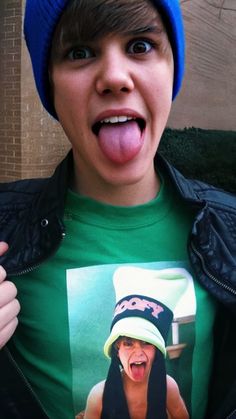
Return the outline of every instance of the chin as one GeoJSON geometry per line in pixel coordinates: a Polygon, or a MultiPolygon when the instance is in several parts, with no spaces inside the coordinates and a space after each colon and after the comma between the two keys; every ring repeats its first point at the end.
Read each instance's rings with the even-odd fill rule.
{"type": "Polygon", "coordinates": [[[148,178],[153,169],[153,161],[148,165],[145,164],[145,162],[138,162],[134,160],[131,162],[129,162],[123,165],[113,165],[111,169],[108,172],[106,178],[109,183],[115,186],[129,186],[136,185],[143,182],[144,180],[148,178]]]}

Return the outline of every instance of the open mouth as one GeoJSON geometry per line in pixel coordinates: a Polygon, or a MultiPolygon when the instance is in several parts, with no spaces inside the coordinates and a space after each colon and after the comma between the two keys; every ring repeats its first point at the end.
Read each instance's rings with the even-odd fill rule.
{"type": "Polygon", "coordinates": [[[123,124],[127,123],[131,121],[135,121],[138,125],[140,129],[140,130],[142,133],[146,125],[145,121],[141,118],[131,117],[124,115],[120,115],[122,116],[113,116],[109,118],[106,118],[102,120],[97,122],[92,126],[92,130],[95,135],[98,136],[100,130],[104,125],[123,124]]]}
{"type": "Polygon", "coordinates": [[[115,115],[110,117],[105,117],[97,122],[92,127],[92,132],[96,135],[100,149],[107,158],[111,161],[118,164],[124,164],[136,157],[136,156],[140,151],[142,147],[144,139],[143,133],[146,125],[146,122],[141,118],[128,115],[115,115]]]}
{"type": "Polygon", "coordinates": [[[130,364],[130,367],[132,375],[135,380],[142,380],[144,378],[146,367],[146,362],[142,361],[138,361],[140,362],[134,362],[130,364]]]}
{"type": "Polygon", "coordinates": [[[142,361],[137,361],[139,362],[134,362],[130,364],[131,368],[134,367],[138,367],[136,368],[144,366],[145,367],[146,366],[146,362],[142,361]]]}

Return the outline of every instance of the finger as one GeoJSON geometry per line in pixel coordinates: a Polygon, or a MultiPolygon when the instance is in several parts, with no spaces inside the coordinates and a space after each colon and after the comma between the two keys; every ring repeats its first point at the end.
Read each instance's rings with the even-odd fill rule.
{"type": "Polygon", "coordinates": [[[5,280],[7,275],[5,270],[0,264],[0,283],[4,281],[5,280]]]}
{"type": "Polygon", "coordinates": [[[7,251],[9,246],[8,245],[6,242],[0,241],[0,256],[1,256],[7,251]]]}
{"type": "Polygon", "coordinates": [[[20,308],[19,300],[15,299],[14,300],[4,306],[0,308],[0,335],[1,333],[1,332],[6,326],[9,323],[19,314],[20,308]]]}
{"type": "MultiPolygon", "coordinates": [[[[0,241],[0,256],[1,256],[8,250],[8,246],[7,243],[0,241]]],[[[0,265],[0,283],[5,280],[6,276],[6,272],[4,268],[0,265]]]]}
{"type": "Polygon", "coordinates": [[[15,331],[16,328],[18,324],[18,320],[16,316],[15,318],[8,323],[1,331],[0,336],[0,349],[4,346],[11,337],[15,331]]]}
{"type": "Polygon", "coordinates": [[[17,294],[17,289],[15,285],[11,282],[9,281],[5,281],[1,284],[0,285],[0,308],[7,304],[13,300],[14,300],[17,294]]]}

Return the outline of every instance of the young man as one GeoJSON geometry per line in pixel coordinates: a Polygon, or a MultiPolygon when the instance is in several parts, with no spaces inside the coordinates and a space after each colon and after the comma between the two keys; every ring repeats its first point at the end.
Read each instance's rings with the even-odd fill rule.
{"type": "Polygon", "coordinates": [[[184,37],[179,0],[56,0],[27,0],[24,29],[38,91],[44,107],[61,123],[73,150],[57,169],[52,179],[25,181],[1,186],[0,205],[0,253],[0,308],[1,380],[1,415],[13,418],[21,412],[29,417],[74,418],[74,413],[83,409],[89,388],[103,378],[107,366],[99,356],[101,344],[105,337],[105,324],[111,310],[111,277],[114,268],[125,263],[171,268],[180,266],[192,274],[195,293],[190,305],[196,307],[194,327],[183,337],[187,345],[181,356],[179,370],[193,418],[223,418],[235,409],[235,335],[234,330],[235,298],[235,249],[236,201],[233,196],[196,181],[188,181],[156,153],[170,110],[172,100],[180,89],[184,66],[184,37]],[[18,327],[11,340],[5,345],[16,328],[20,302],[21,308],[18,327]],[[26,395],[23,384],[31,391],[26,395]]]}

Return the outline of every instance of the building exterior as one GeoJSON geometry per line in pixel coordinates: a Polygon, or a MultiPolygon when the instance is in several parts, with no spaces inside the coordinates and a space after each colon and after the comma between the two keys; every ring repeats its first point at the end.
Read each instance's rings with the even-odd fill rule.
{"type": "Polygon", "coordinates": [[[68,148],[68,144],[58,123],[51,118],[42,107],[37,95],[32,74],[30,62],[22,33],[22,18],[25,4],[25,0],[0,0],[0,181],[8,181],[22,178],[37,177],[44,177],[50,174],[68,148]]]}
{"type": "MultiPolygon", "coordinates": [[[[22,33],[22,20],[25,0],[0,0],[0,181],[6,181],[31,177],[44,177],[50,175],[58,162],[70,148],[58,123],[48,116],[40,104],[35,88],[32,76],[31,65],[25,45],[22,33]]],[[[236,32],[236,9],[235,0],[181,0],[185,23],[187,50],[186,75],[182,90],[180,94],[174,103],[169,122],[169,127],[180,129],[187,127],[196,127],[206,129],[229,130],[236,131],[236,32]]]]}

